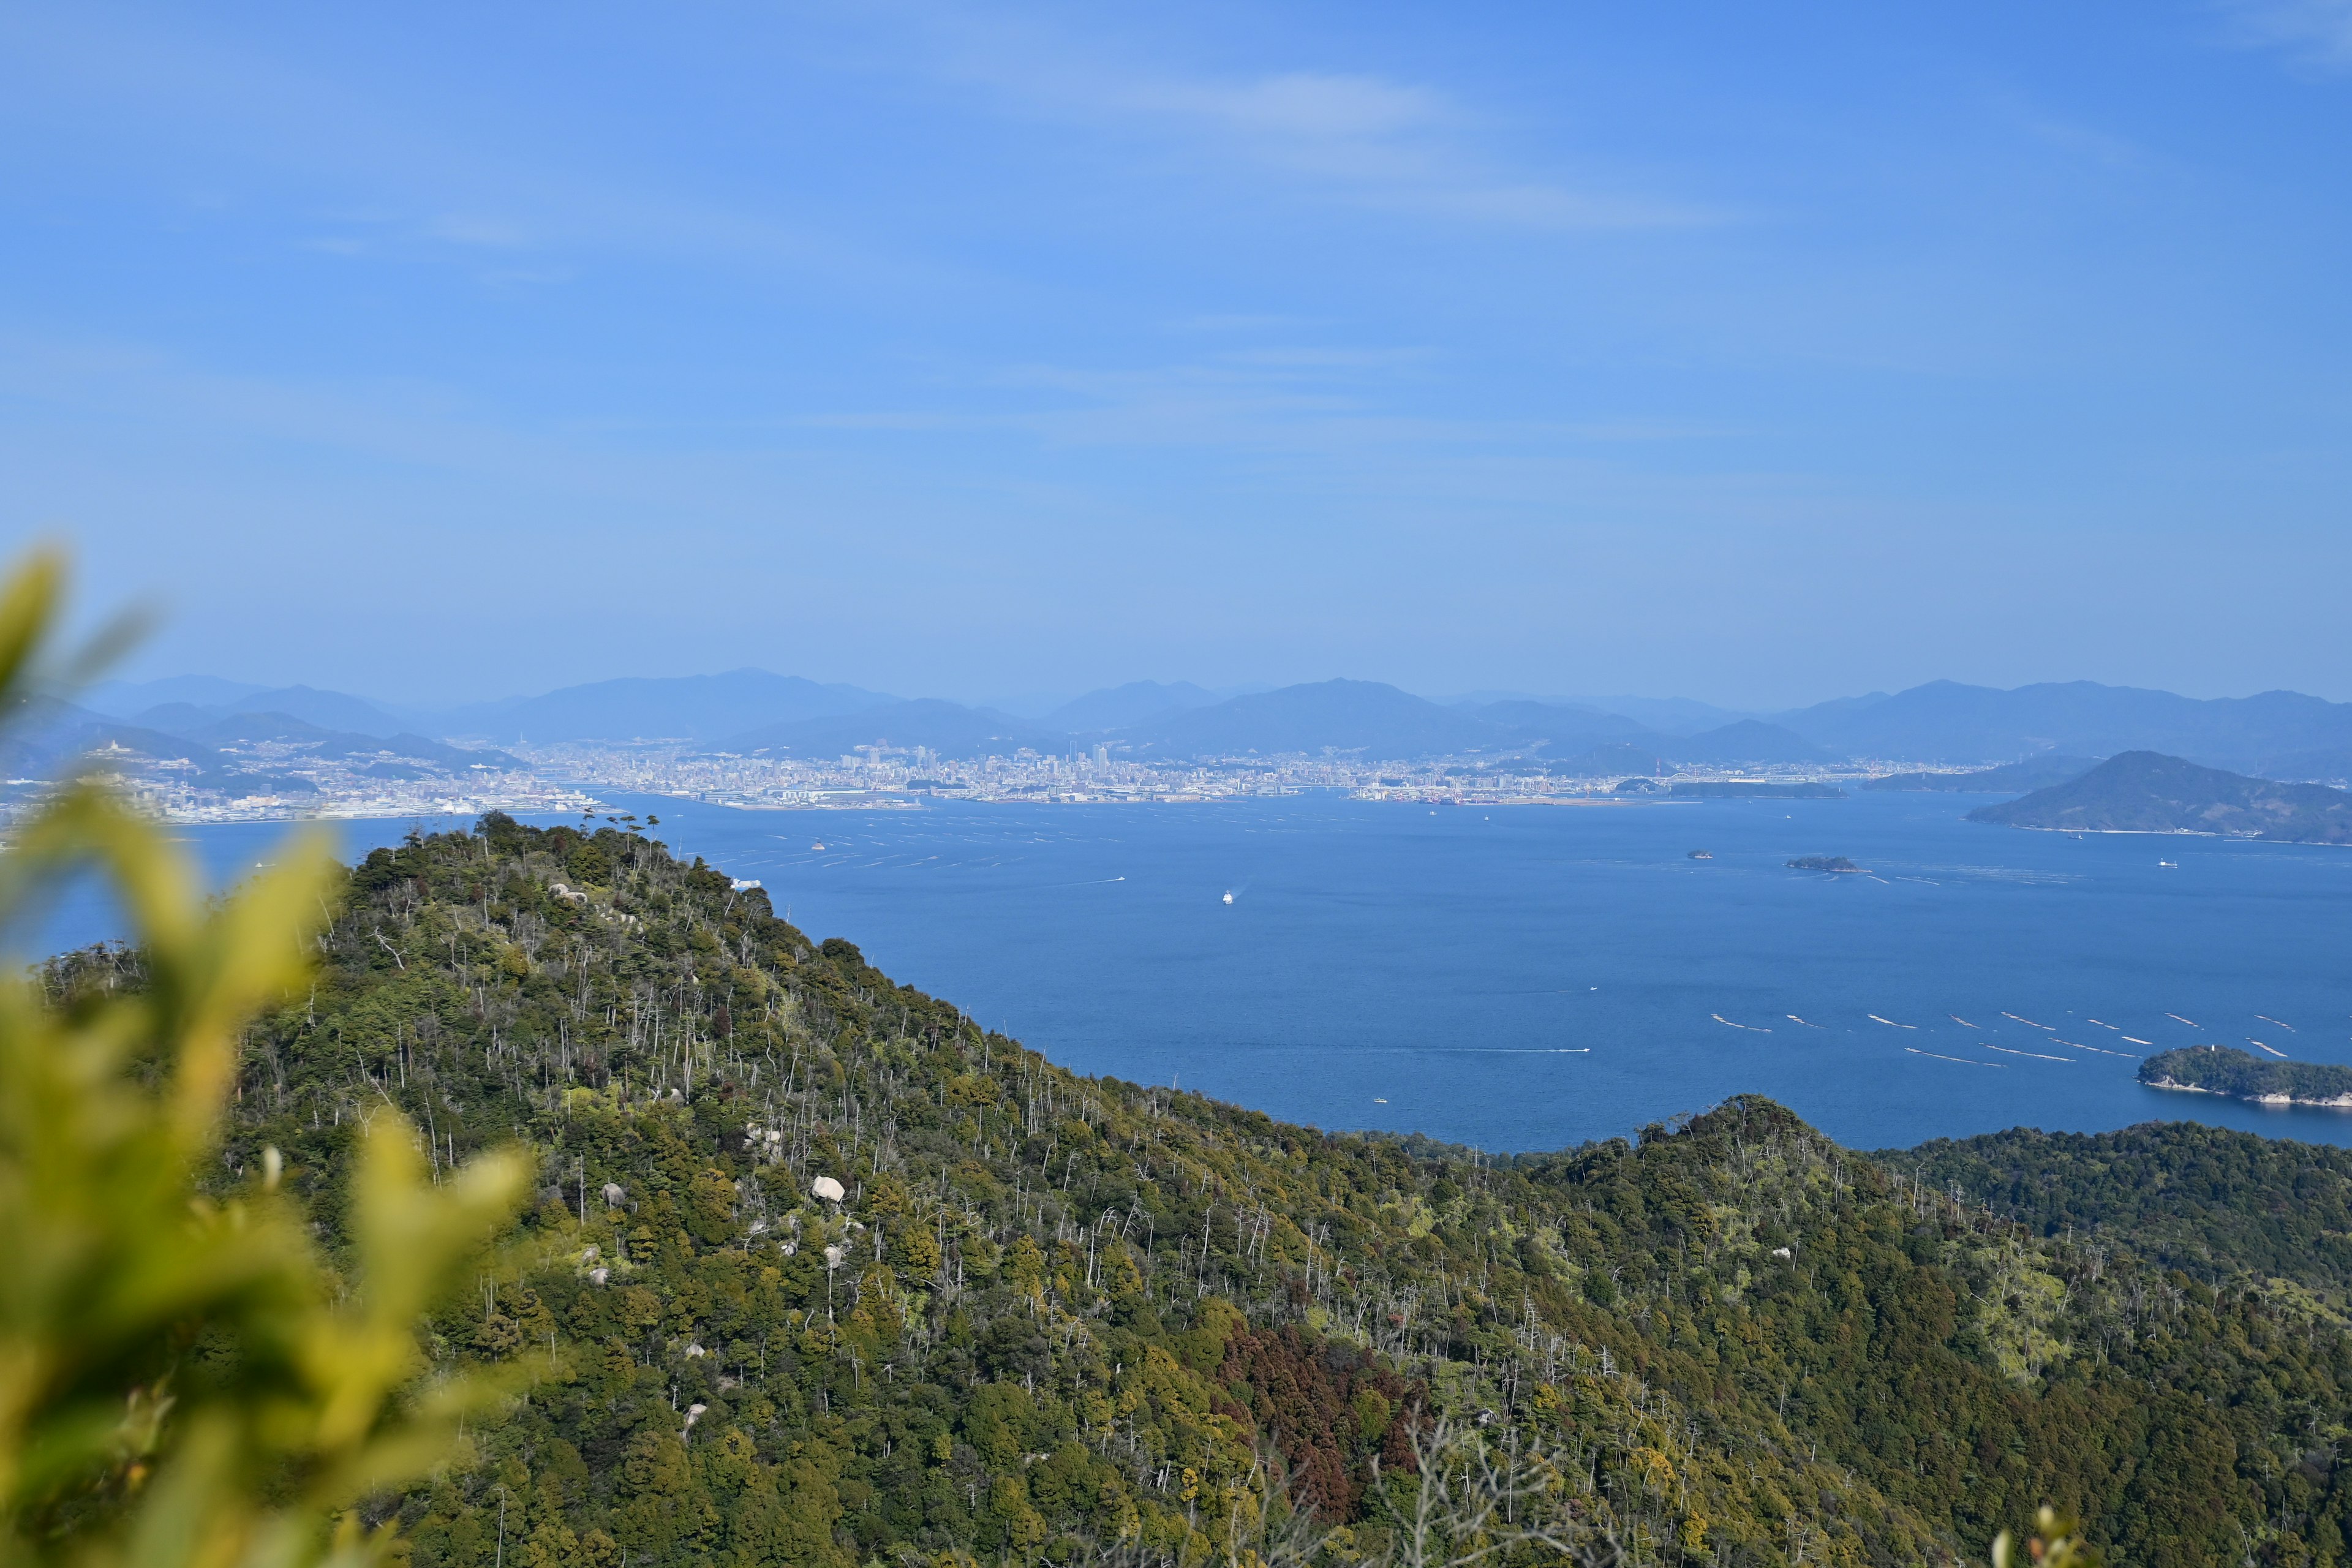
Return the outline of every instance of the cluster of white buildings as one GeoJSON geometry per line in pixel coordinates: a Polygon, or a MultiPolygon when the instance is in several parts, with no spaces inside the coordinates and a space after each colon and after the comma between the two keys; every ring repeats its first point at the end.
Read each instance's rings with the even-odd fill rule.
{"type": "MultiPolygon", "coordinates": [[[[1048,755],[1024,750],[1011,757],[950,761],[924,750],[866,747],[844,757],[818,760],[714,753],[682,745],[601,745],[574,743],[528,753],[541,772],[582,788],[662,794],[751,809],[874,809],[913,806],[925,798],[1066,803],[1191,802],[1283,795],[1308,791],[1346,793],[1359,798],[1474,804],[1563,802],[1610,797],[1622,775],[1580,779],[1555,775],[1521,762],[1454,758],[1405,763],[1370,763],[1348,755],[1249,757],[1160,762],[1117,759],[1102,747],[1076,755],[1048,755]]],[[[1859,780],[1888,768],[1806,766],[1678,771],[1676,782],[1708,779],[1859,780]]]]}

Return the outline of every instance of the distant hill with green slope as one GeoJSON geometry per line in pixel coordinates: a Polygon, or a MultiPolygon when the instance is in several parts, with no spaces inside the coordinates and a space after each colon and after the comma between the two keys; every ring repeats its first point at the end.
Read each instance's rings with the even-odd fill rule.
{"type": "Polygon", "coordinates": [[[2231,773],[2151,752],[2121,752],[2075,779],[1969,813],[1969,819],[2012,826],[2075,831],[2204,834],[2301,843],[2352,844],[2352,793],[2314,784],[2283,784],[2231,773]]]}

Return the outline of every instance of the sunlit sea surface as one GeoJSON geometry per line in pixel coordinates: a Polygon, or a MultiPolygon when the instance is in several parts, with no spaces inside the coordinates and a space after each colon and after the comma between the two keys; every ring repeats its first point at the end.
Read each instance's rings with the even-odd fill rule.
{"type": "MultiPolygon", "coordinates": [[[[2352,850],[2139,836],[2066,836],[1969,825],[1961,816],[1986,797],[1869,794],[1844,800],[1439,808],[1311,797],[1236,804],[1088,806],[933,804],[916,811],[755,812],[643,797],[624,804],[663,816],[657,837],[765,888],[811,935],[848,937],[877,964],[1081,1071],[1192,1089],[1324,1128],[1385,1128],[1505,1150],[1544,1149],[1623,1132],[1750,1090],[1778,1098],[1850,1146],[1884,1147],[2025,1124],[2085,1131],[2188,1117],[2290,1137],[2352,1143],[2352,1114],[2262,1109],[2137,1085],[2136,1059],[2160,1047],[2215,1042],[2333,1063],[2352,1058],[2352,850]],[[1869,874],[1801,873],[1784,862],[1807,854],[1849,856],[1869,874]]],[[[267,854],[279,829],[183,828],[216,879],[233,879],[267,854]]],[[[113,917],[86,897],[58,910],[47,940],[61,944],[110,933],[113,917]]],[[[341,825],[347,852],[397,839],[408,822],[341,825]]]]}

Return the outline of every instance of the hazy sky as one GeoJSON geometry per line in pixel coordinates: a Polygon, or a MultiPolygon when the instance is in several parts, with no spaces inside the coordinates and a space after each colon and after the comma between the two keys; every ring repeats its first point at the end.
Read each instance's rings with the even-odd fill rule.
{"type": "Polygon", "coordinates": [[[171,618],[132,673],[209,672],[426,700],[748,664],[898,690],[977,698],[1152,677],[1223,683],[1362,675],[1424,690],[1636,691],[1769,707],[1942,677],[2001,684],[2081,677],[2215,695],[2284,686],[2352,699],[2352,5],[108,5],[0,4],[0,532],[78,541],[94,598],[152,597],[171,618]]]}

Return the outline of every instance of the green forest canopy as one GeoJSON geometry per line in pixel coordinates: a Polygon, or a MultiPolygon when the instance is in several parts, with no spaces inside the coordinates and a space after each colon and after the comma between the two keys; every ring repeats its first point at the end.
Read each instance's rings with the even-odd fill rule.
{"type": "MultiPolygon", "coordinates": [[[[1549,1155],[1498,1159],[1411,1139],[1324,1134],[1194,1096],[1075,1076],[873,969],[849,942],[812,942],[750,890],[632,832],[528,828],[494,815],[472,833],[418,837],[362,861],[323,938],[318,981],[249,1030],[227,1171],[274,1149],[332,1246],[357,1140],[385,1107],[413,1118],[436,1174],[518,1139],[537,1152],[539,1194],[507,1258],[425,1325],[429,1356],[449,1373],[551,1353],[561,1370],[485,1424],[431,1484],[378,1500],[417,1564],[890,1563],[932,1562],[1545,1561],[1736,1563],[1979,1562],[1994,1534],[2053,1500],[2126,1563],[2341,1563],[2352,1494],[2336,1458],[2352,1400],[2336,1258],[2284,1220],[2273,1241],[2180,1256],[2231,1214],[2275,1206],[2259,1170],[2184,1211],[2137,1212],[2094,1180],[2014,1177],[2042,1205],[2016,1220],[1989,1212],[1936,1145],[1905,1169],[1839,1149],[1770,1101],[1741,1097],[1689,1121],[1549,1155]]],[[[49,966],[53,994],[142,984],[137,952],[93,949],[49,966]]],[[[2194,1162],[2159,1129],[2114,1136],[2149,1165],[2194,1162]]]]}

